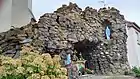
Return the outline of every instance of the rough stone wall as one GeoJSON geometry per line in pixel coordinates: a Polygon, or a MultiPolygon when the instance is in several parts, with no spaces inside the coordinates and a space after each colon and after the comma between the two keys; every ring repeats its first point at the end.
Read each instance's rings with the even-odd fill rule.
{"type": "MultiPolygon", "coordinates": [[[[10,47],[14,46],[14,48],[15,48],[17,44],[20,46],[24,45],[22,44],[24,43],[17,43],[21,42],[19,38],[14,45],[10,45],[16,40],[13,37],[11,42],[11,40],[7,42],[6,40],[10,40],[9,39],[14,36],[16,39],[20,37],[21,34],[26,34],[24,35],[23,36],[22,42],[26,39],[32,39],[32,42],[29,43],[36,48],[38,50],[43,52],[44,53],[56,54],[60,54],[63,60],[65,60],[66,53],[75,53],[74,51],[76,50],[78,54],[82,53],[83,58],[89,61],[94,65],[94,69],[96,74],[109,74],[107,75],[114,74],[124,74],[124,72],[129,70],[129,67],[127,59],[126,39],[127,39],[126,31],[125,26],[125,21],[124,16],[120,14],[118,10],[114,8],[101,8],[98,12],[97,10],[87,6],[83,12],[76,4],[71,3],[67,6],[68,5],[63,5],[63,6],[53,13],[47,13],[40,17],[39,22],[36,24],[31,24],[22,29],[14,29],[13,31],[9,31],[4,33],[1,33],[1,37],[0,44],[3,51],[3,54],[7,55],[7,51],[13,49],[13,48],[5,49],[3,48],[7,48],[4,46],[10,47]],[[105,27],[108,23],[111,27],[111,40],[107,40],[105,37],[104,30],[105,32],[105,27]],[[30,30],[28,32],[24,32],[25,30],[26,29],[30,30]],[[12,34],[10,33],[13,32],[17,35],[12,34]],[[16,32],[16,30],[21,32],[16,32]]],[[[12,54],[15,55],[16,53],[12,54]]],[[[10,54],[11,55],[12,51],[10,54]]]]}
{"type": "Polygon", "coordinates": [[[2,54],[6,56],[9,56],[14,58],[18,58],[20,54],[19,51],[20,53],[21,47],[25,44],[27,44],[31,42],[34,37],[34,31],[33,27],[37,24],[31,25],[33,24],[29,24],[20,28],[16,28],[12,27],[9,31],[1,33],[0,34],[0,50],[2,50],[2,54]]]}

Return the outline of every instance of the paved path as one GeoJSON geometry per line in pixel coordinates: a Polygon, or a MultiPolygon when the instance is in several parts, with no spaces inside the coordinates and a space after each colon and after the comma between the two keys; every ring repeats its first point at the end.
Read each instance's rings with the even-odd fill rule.
{"type": "Polygon", "coordinates": [[[88,75],[84,75],[79,78],[81,79],[137,79],[131,76],[100,76],[88,75]]]}

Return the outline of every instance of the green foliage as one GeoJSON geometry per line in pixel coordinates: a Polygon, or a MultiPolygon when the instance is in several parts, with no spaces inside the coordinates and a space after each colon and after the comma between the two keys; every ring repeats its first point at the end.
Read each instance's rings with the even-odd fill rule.
{"type": "Polygon", "coordinates": [[[140,67],[133,67],[132,70],[133,71],[135,76],[138,77],[140,77],[140,67]]]}
{"type": "Polygon", "coordinates": [[[49,55],[51,54],[46,54],[40,55],[39,53],[35,52],[31,52],[30,49],[26,48],[25,49],[27,50],[23,50],[21,51],[21,55],[18,59],[14,59],[10,57],[7,57],[0,55],[0,79],[67,79],[67,70],[66,68],[62,68],[59,61],[60,61],[60,57],[57,55],[56,54],[53,58],[49,55]]]}
{"type": "Polygon", "coordinates": [[[15,75],[14,75],[11,74],[6,76],[0,77],[0,79],[26,79],[26,77],[25,76],[21,74],[15,75]]]}
{"type": "Polygon", "coordinates": [[[85,71],[87,74],[93,74],[93,71],[89,69],[86,68],[85,71]]]}

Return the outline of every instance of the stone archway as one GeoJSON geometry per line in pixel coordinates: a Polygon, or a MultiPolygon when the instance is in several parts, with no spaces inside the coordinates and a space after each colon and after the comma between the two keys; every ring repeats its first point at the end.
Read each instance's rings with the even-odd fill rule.
{"type": "Polygon", "coordinates": [[[80,53],[81,53],[83,58],[89,62],[90,66],[93,66],[91,67],[90,68],[90,69],[95,71],[96,74],[105,74],[103,72],[104,68],[102,68],[102,66],[100,62],[101,60],[101,54],[100,56],[101,50],[100,51],[99,46],[101,42],[93,42],[95,41],[90,42],[89,40],[85,40],[78,42],[74,44],[74,48],[77,52],[76,56],[77,54],[78,58],[80,53]]]}
{"type": "Polygon", "coordinates": [[[80,53],[81,53],[83,58],[86,60],[89,60],[91,57],[91,55],[89,54],[93,53],[93,49],[96,49],[96,45],[94,44],[92,43],[94,42],[89,42],[88,40],[84,40],[79,42],[78,42],[74,44],[74,48],[77,52],[76,56],[77,54],[78,58],[80,53]]]}

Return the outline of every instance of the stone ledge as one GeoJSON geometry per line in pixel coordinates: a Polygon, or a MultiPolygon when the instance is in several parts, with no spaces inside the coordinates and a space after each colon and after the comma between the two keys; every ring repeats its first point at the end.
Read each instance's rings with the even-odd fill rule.
{"type": "Polygon", "coordinates": [[[84,75],[82,76],[78,79],[138,79],[132,76],[122,76],[124,75],[116,76],[101,76],[89,75],[84,75]]]}

